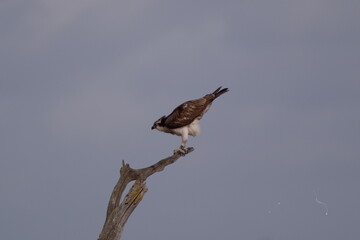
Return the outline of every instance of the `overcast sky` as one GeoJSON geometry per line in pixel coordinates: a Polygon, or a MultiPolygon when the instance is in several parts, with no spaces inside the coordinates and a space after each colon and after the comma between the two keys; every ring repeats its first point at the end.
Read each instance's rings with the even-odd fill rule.
{"type": "Polygon", "coordinates": [[[134,168],[146,167],[171,154],[181,143],[180,137],[149,130],[154,121],[184,101],[201,97],[221,86],[228,87],[230,91],[216,100],[201,122],[202,134],[187,141],[196,150],[147,180],[149,190],[126,224],[122,239],[169,239],[173,240],[194,239],[298,240],[311,239],[321,240],[360,239],[360,0],[241,0],[237,1],[71,0],[1,0],[0,8],[0,240],[44,240],[97,239],[103,225],[109,196],[118,178],[122,158],[134,168]]]}

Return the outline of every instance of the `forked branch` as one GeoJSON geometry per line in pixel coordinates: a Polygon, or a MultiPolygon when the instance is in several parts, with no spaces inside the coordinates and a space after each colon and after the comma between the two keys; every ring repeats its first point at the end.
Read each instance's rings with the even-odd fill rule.
{"type": "Polygon", "coordinates": [[[140,169],[133,169],[122,160],[122,166],[120,170],[120,177],[112,192],[107,209],[106,219],[102,231],[99,236],[98,240],[119,240],[125,224],[130,215],[140,202],[147,191],[148,190],[145,182],[147,178],[157,172],[163,171],[165,167],[173,163],[181,157],[193,151],[193,148],[187,148],[185,153],[177,151],[173,155],[161,160],[154,164],[148,167],[140,169]],[[131,188],[122,201],[121,198],[126,187],[131,181],[135,181],[131,188]]]}

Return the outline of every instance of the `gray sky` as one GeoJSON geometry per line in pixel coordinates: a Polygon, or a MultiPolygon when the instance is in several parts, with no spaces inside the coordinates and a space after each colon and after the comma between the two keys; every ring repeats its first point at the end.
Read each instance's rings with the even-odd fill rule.
{"type": "Polygon", "coordinates": [[[134,168],[145,167],[169,155],[180,143],[181,138],[150,130],[152,123],[184,101],[200,97],[222,86],[230,88],[230,92],[220,97],[201,121],[202,133],[196,138],[190,138],[187,145],[195,147],[195,151],[146,181],[150,189],[127,223],[122,239],[197,239],[297,240],[312,239],[321,240],[360,239],[360,205],[360,107],[360,2],[356,0],[238,1],[171,1],[133,0],[129,1],[69,0],[56,1],[2,0],[0,6],[0,239],[13,240],[25,239],[32,240],[97,239],[104,221],[108,198],[117,179],[122,158],[134,168]],[[313,190],[328,207],[328,216],[324,205],[316,202],[313,190]]]}

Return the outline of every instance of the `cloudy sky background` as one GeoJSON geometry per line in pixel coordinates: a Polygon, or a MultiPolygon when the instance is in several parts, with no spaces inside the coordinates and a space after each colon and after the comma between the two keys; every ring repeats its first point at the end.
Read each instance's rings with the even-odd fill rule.
{"type": "Polygon", "coordinates": [[[188,145],[195,147],[195,151],[146,181],[150,189],[127,223],[122,239],[196,239],[301,240],[306,239],[331,240],[360,238],[360,161],[360,2],[356,0],[311,0],[177,1],[134,0],[130,1],[68,0],[59,1],[37,0],[1,0],[0,8],[0,239],[14,240],[25,239],[30,240],[97,239],[103,225],[108,199],[117,179],[122,158],[134,168],[145,167],[169,155],[180,143],[180,138],[149,130],[152,123],[184,101],[200,97],[223,85],[231,91],[218,99],[202,121],[202,134],[198,137],[189,139],[188,145]],[[313,190],[328,207],[328,216],[324,205],[316,202],[313,190]]]}

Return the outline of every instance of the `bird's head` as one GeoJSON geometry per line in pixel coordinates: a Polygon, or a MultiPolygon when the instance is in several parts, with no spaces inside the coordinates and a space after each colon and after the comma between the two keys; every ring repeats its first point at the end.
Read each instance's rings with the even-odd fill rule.
{"type": "Polygon", "coordinates": [[[158,127],[160,127],[164,126],[164,121],[165,123],[166,116],[162,116],[162,117],[158,119],[158,120],[154,122],[153,126],[151,127],[152,131],[154,129],[158,129],[158,127]]]}

